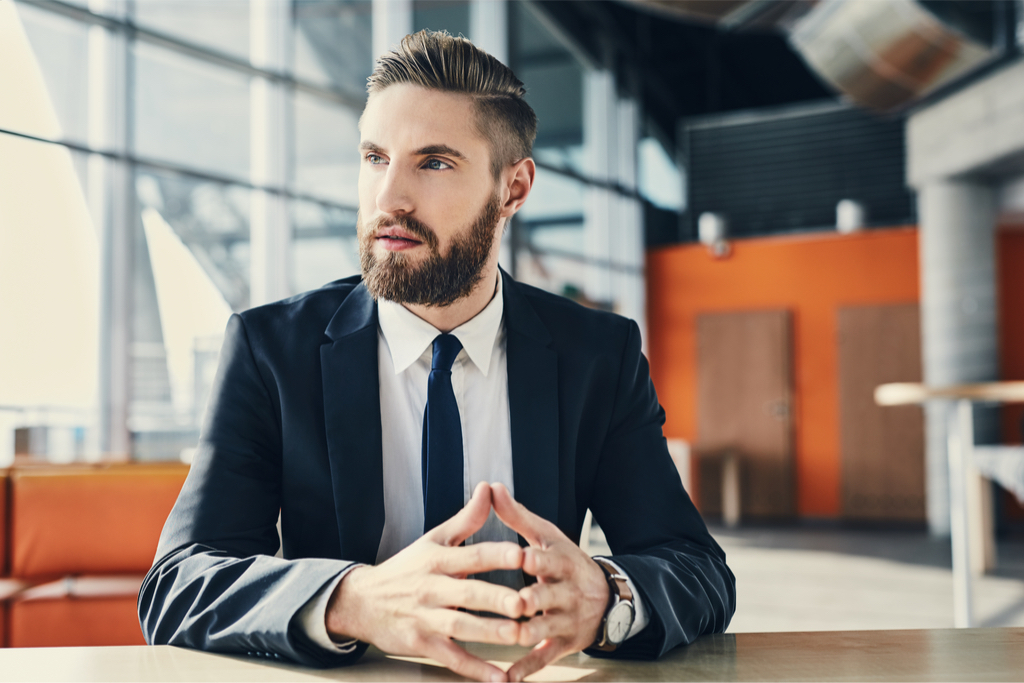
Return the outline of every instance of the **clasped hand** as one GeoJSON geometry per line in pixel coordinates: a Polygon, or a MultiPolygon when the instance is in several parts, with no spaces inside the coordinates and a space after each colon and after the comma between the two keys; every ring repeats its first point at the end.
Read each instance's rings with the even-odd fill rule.
{"type": "Polygon", "coordinates": [[[593,642],[608,602],[608,587],[601,568],[552,523],[535,515],[513,499],[506,486],[479,483],[468,503],[459,513],[380,565],[356,567],[340,582],[330,600],[327,615],[327,630],[336,640],[359,639],[392,654],[431,657],[462,676],[489,681],[518,681],[565,655],[582,650],[593,642]],[[506,672],[464,650],[452,640],[528,646],[533,649],[506,672]],[[527,540],[530,546],[524,549],[513,543],[487,542],[464,546],[460,545],[484,525],[492,506],[500,520],[527,540]],[[522,571],[538,580],[520,591],[465,577],[497,569],[522,571]],[[492,613],[493,617],[477,616],[466,611],[492,613]]]}

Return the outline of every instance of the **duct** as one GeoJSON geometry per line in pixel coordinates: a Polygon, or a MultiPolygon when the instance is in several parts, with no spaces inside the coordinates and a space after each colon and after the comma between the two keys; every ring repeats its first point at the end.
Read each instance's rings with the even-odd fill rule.
{"type": "Polygon", "coordinates": [[[726,30],[773,30],[790,28],[800,17],[814,6],[820,0],[623,0],[627,4],[682,21],[716,24],[726,30]]]}
{"type": "MultiPolygon", "coordinates": [[[[984,21],[964,22],[964,30],[950,26],[915,0],[889,0],[882,2],[859,0],[827,0],[817,5],[797,22],[790,35],[791,44],[810,66],[831,85],[859,105],[883,111],[898,109],[983,64],[994,56],[994,50],[983,44],[984,36],[975,38],[970,35],[982,33],[984,21]]],[[[952,20],[956,20],[956,13],[942,12],[952,20]]]]}

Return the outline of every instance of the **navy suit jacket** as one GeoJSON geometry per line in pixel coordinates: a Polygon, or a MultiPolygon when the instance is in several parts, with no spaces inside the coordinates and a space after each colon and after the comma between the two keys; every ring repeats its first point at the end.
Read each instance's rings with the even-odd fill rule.
{"type": "MultiPolygon", "coordinates": [[[[357,276],[272,304],[231,316],[198,448],[190,472],[163,531],[155,560],[138,596],[140,620],[147,642],[288,659],[310,665],[327,666],[353,662],[365,648],[348,655],[327,652],[310,641],[295,621],[299,609],[350,562],[374,563],[385,520],[377,353],[378,343],[377,306],[357,276]],[[273,557],[280,547],[276,524],[280,512],[284,558],[273,557]]],[[[515,495],[533,512],[555,523],[569,538],[578,539],[588,506],[604,531],[616,562],[631,576],[651,617],[647,628],[621,646],[614,656],[653,658],[704,633],[724,631],[735,609],[735,579],[681,484],[662,435],[664,414],[657,400],[634,321],[590,309],[514,281],[503,272],[504,316],[515,495]]]]}

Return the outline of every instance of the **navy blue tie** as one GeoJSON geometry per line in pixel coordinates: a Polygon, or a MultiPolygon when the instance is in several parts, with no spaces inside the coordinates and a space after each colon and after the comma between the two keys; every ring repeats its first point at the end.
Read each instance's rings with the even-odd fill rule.
{"type": "Polygon", "coordinates": [[[424,512],[424,533],[445,521],[461,510],[464,504],[464,470],[461,422],[453,390],[451,367],[462,346],[455,336],[441,333],[433,342],[432,368],[428,380],[427,402],[424,415],[422,453],[422,469],[424,512]]]}

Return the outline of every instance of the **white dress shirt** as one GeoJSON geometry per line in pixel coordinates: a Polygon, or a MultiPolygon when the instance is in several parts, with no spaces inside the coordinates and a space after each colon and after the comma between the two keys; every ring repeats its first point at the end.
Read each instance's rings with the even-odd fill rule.
{"type": "MultiPolygon", "coordinates": [[[[380,394],[385,522],[376,560],[379,565],[422,536],[424,519],[421,462],[423,416],[427,398],[427,383],[432,361],[432,342],[442,332],[398,303],[382,300],[378,302],[378,362],[380,394]]],[[[476,316],[450,332],[463,344],[452,368],[452,383],[462,427],[464,462],[464,502],[468,502],[474,488],[481,481],[504,484],[514,496],[513,468],[501,276],[490,303],[476,316]]],[[[327,604],[334,589],[349,568],[326,586],[305,606],[299,616],[308,634],[316,643],[333,650],[351,650],[355,642],[336,644],[327,635],[325,620],[327,604]]],[[[492,511],[485,525],[466,542],[517,541],[517,534],[502,523],[492,511]]],[[[521,571],[497,571],[476,577],[517,588],[524,587],[521,571]]],[[[647,615],[632,580],[626,578],[635,600],[636,616],[629,638],[639,632],[647,623],[647,615]]]]}

